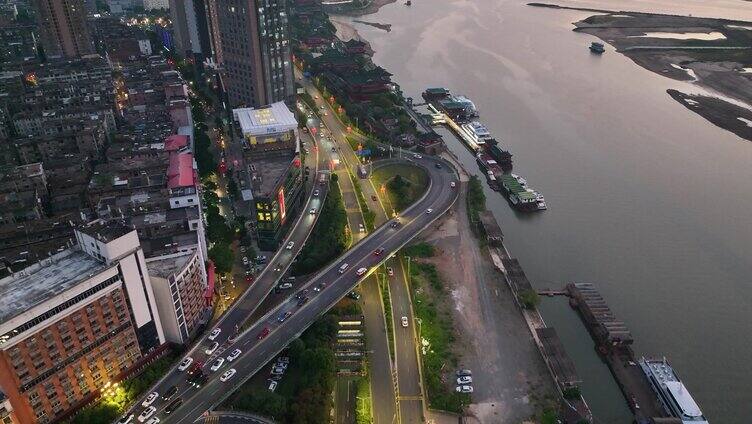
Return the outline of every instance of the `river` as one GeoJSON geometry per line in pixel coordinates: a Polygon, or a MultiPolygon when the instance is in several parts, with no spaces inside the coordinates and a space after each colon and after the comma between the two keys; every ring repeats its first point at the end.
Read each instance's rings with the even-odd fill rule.
{"type": "MultiPolygon", "coordinates": [[[[374,61],[388,70],[407,95],[417,99],[427,86],[442,86],[471,98],[479,108],[481,120],[514,155],[514,169],[545,195],[550,210],[534,215],[516,215],[501,196],[487,189],[488,205],[501,223],[507,247],[519,259],[536,288],[560,287],[569,281],[594,281],[616,315],[626,322],[635,337],[638,354],[667,356],[712,423],[744,423],[752,416],[752,283],[752,143],[714,126],[667,96],[666,88],[693,90],[688,83],[676,82],[645,70],[611,49],[601,56],[591,55],[586,47],[596,38],[572,31],[572,23],[591,13],[530,7],[516,0],[413,0],[412,8],[396,2],[361,20],[392,24],[391,33],[356,23],[355,27],[376,51],[374,61]]],[[[598,358],[585,328],[564,300],[544,299],[541,309],[547,323],[557,328],[584,381],[583,392],[600,423],[629,423],[629,411],[606,366],[598,358]]],[[[752,20],[752,4],[734,0],[648,0],[616,1],[578,0],[565,4],[611,9],[667,12],[752,20]]],[[[478,171],[472,156],[449,136],[450,148],[460,156],[469,170],[478,171]]]]}

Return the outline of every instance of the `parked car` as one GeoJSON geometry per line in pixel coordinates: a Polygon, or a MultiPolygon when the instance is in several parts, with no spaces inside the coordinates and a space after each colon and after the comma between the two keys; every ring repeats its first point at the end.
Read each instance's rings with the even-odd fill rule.
{"type": "Polygon", "coordinates": [[[282,283],[277,286],[280,290],[286,290],[292,288],[292,283],[287,282],[289,283],[282,283]]]}
{"type": "Polygon", "coordinates": [[[159,396],[160,395],[156,392],[151,392],[142,403],[143,408],[144,407],[149,407],[159,396]]]}
{"type": "Polygon", "coordinates": [[[208,338],[208,339],[213,341],[214,340],[218,337],[221,332],[221,329],[219,328],[215,328],[210,334],[208,338]]]}
{"type": "Polygon", "coordinates": [[[456,182],[452,181],[451,183],[450,181],[450,187],[452,188],[456,187],[456,182]]]}
{"type": "Polygon", "coordinates": [[[290,360],[290,358],[288,357],[279,357],[277,361],[279,363],[289,364],[290,360]]]}
{"type": "Polygon", "coordinates": [[[117,421],[117,424],[131,424],[135,418],[135,414],[131,414],[123,417],[117,421]]]}
{"type": "Polygon", "coordinates": [[[416,153],[412,156],[416,159],[422,159],[422,156],[420,154],[416,153]]]}
{"type": "Polygon", "coordinates": [[[245,255],[242,259],[243,264],[245,265],[249,263],[249,261],[247,257],[245,255]]]}
{"type": "Polygon", "coordinates": [[[138,417],[138,421],[143,423],[144,422],[152,416],[157,411],[156,407],[152,406],[150,406],[144,410],[138,417]]]}
{"type": "Polygon", "coordinates": [[[360,223],[358,224],[359,232],[361,233],[365,233],[365,228],[362,223],[360,223]]]}
{"type": "Polygon", "coordinates": [[[184,371],[192,364],[193,360],[191,357],[185,357],[180,363],[178,367],[179,372],[180,371],[184,371]]]}
{"type": "Polygon", "coordinates": [[[388,276],[394,276],[394,271],[392,267],[388,267],[386,268],[388,276]]]}
{"type": "Polygon", "coordinates": [[[457,386],[456,388],[456,392],[463,393],[473,393],[473,387],[468,385],[464,385],[460,386],[457,386]]]}
{"type": "Polygon", "coordinates": [[[352,291],[346,296],[354,300],[359,300],[360,296],[361,295],[354,291],[352,291]]]}
{"type": "Polygon", "coordinates": [[[165,414],[169,415],[170,414],[179,408],[182,403],[182,399],[181,398],[177,398],[172,402],[165,408],[165,414]]]}
{"type": "Polygon", "coordinates": [[[456,381],[458,385],[467,385],[472,384],[472,377],[470,376],[462,376],[458,378],[457,377],[456,381]]]}
{"type": "Polygon", "coordinates": [[[442,167],[441,163],[436,163],[435,166],[437,169],[441,169],[442,167]]]}
{"type": "Polygon", "coordinates": [[[312,208],[309,210],[309,214],[311,215],[315,215],[316,213],[316,208],[312,208]]]}
{"type": "Polygon", "coordinates": [[[153,417],[147,421],[146,424],[156,424],[160,423],[160,419],[157,417],[153,417]]]}
{"type": "Polygon", "coordinates": [[[292,241],[291,241],[286,245],[286,249],[288,250],[292,250],[294,246],[295,243],[292,241]]]}
{"type": "Polygon", "coordinates": [[[220,357],[218,358],[217,358],[210,368],[212,372],[215,372],[221,368],[224,363],[224,358],[220,357]]]}
{"type": "Polygon", "coordinates": [[[471,370],[467,369],[462,369],[455,372],[457,377],[467,376],[471,376],[472,374],[471,370]]]}
{"type": "Polygon", "coordinates": [[[227,357],[227,361],[230,362],[231,362],[238,358],[242,352],[240,349],[234,349],[227,357]]]}
{"type": "Polygon", "coordinates": [[[277,386],[278,382],[273,380],[270,380],[270,385],[269,383],[268,389],[269,391],[274,392],[277,386]]]}
{"type": "Polygon", "coordinates": [[[208,355],[212,355],[217,348],[218,348],[219,344],[218,342],[214,342],[205,350],[205,354],[208,355]]]}
{"type": "Polygon", "coordinates": [[[236,374],[236,370],[233,368],[230,369],[224,372],[220,378],[221,381],[224,382],[228,381],[231,378],[236,374]]]}

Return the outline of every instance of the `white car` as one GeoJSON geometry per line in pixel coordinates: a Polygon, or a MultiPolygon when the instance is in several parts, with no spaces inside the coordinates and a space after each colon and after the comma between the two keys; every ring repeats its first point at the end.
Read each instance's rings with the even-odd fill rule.
{"type": "Polygon", "coordinates": [[[468,385],[464,385],[460,386],[457,386],[456,388],[456,392],[461,393],[473,393],[473,387],[468,385]]]}
{"type": "Polygon", "coordinates": [[[357,269],[356,274],[359,276],[361,276],[367,272],[367,268],[364,267],[357,269]]]}
{"type": "Polygon", "coordinates": [[[212,355],[217,348],[218,348],[219,344],[218,342],[214,342],[205,350],[205,354],[208,355],[212,355]]]}
{"type": "Polygon", "coordinates": [[[212,372],[214,372],[220,369],[224,363],[224,358],[220,357],[216,359],[216,361],[212,365],[210,368],[212,372]]]}
{"type": "Polygon", "coordinates": [[[185,357],[180,363],[178,369],[180,371],[184,371],[192,364],[193,360],[191,357],[185,357]]]}
{"type": "Polygon", "coordinates": [[[221,381],[224,382],[228,381],[231,378],[236,374],[236,370],[233,368],[230,369],[224,372],[220,378],[221,381]]]}
{"type": "Polygon", "coordinates": [[[142,406],[145,407],[149,407],[158,397],[159,396],[157,392],[152,392],[152,393],[148,395],[146,399],[142,402],[142,406]]]}
{"type": "Polygon", "coordinates": [[[422,156],[421,155],[416,153],[417,154],[415,154],[412,156],[416,159],[422,159],[422,156]]]}
{"type": "Polygon", "coordinates": [[[146,422],[146,424],[156,424],[160,423],[160,419],[157,417],[153,417],[146,422]]]}
{"type": "Polygon", "coordinates": [[[247,265],[249,261],[247,257],[245,255],[242,259],[242,261],[245,266],[246,263],[247,265]]]}
{"type": "Polygon", "coordinates": [[[270,379],[270,383],[268,389],[269,391],[274,392],[277,386],[277,381],[271,380],[270,379]]]}
{"type": "Polygon", "coordinates": [[[472,384],[472,377],[470,376],[462,376],[458,378],[457,377],[456,381],[458,385],[467,385],[472,384]]]}
{"type": "Polygon", "coordinates": [[[309,214],[311,215],[315,215],[316,213],[316,208],[312,208],[309,210],[309,214]]]}
{"type": "Polygon", "coordinates": [[[230,355],[227,356],[227,361],[230,362],[231,362],[239,357],[241,353],[241,351],[240,349],[236,349],[232,351],[230,355]]]}
{"type": "Polygon", "coordinates": [[[121,419],[117,421],[117,424],[128,424],[132,423],[135,417],[134,414],[130,414],[130,415],[122,417],[121,419]]]}
{"type": "Polygon", "coordinates": [[[450,181],[450,187],[454,188],[455,186],[456,188],[456,184],[453,180],[451,183],[450,181]]]}
{"type": "Polygon", "coordinates": [[[426,210],[426,214],[430,214],[434,211],[432,210],[434,209],[430,208],[426,210]]]}
{"type": "Polygon", "coordinates": [[[287,251],[288,250],[292,250],[294,246],[294,242],[290,241],[286,246],[287,251]]]}
{"type": "Polygon", "coordinates": [[[215,328],[210,334],[208,338],[208,339],[213,341],[218,337],[221,332],[221,329],[219,328],[215,328]]]}
{"type": "Polygon", "coordinates": [[[157,410],[155,406],[151,406],[146,409],[138,416],[138,420],[139,422],[143,422],[150,418],[157,410]]]}
{"type": "Polygon", "coordinates": [[[365,231],[365,226],[364,228],[363,224],[359,223],[358,226],[359,227],[359,231],[360,233],[364,233],[365,231]]]}
{"type": "Polygon", "coordinates": [[[401,319],[401,323],[402,327],[407,328],[408,326],[408,318],[406,316],[402,316],[401,319]]]}

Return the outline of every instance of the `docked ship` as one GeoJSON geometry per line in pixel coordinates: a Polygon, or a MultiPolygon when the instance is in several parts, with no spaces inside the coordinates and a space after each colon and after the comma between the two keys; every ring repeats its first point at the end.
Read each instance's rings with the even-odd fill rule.
{"type": "Polygon", "coordinates": [[[481,146],[485,144],[487,140],[492,139],[490,131],[483,125],[477,121],[473,121],[461,125],[461,127],[471,138],[477,145],[481,146]]]}
{"type": "Polygon", "coordinates": [[[670,416],[680,419],[682,424],[708,424],[707,420],[704,416],[701,410],[666,359],[647,359],[643,357],[639,360],[639,364],[650,383],[665,411],[670,416]]]}
{"type": "Polygon", "coordinates": [[[483,147],[485,153],[492,157],[499,165],[504,171],[510,171],[512,168],[512,154],[508,151],[501,148],[498,143],[496,139],[490,138],[492,139],[487,139],[483,147]]]}
{"type": "Polygon", "coordinates": [[[485,175],[490,188],[496,191],[500,191],[501,187],[499,179],[503,174],[503,170],[495,160],[490,156],[482,152],[476,154],[476,161],[485,175]]]}
{"type": "Polygon", "coordinates": [[[545,200],[540,193],[527,187],[527,181],[523,178],[515,174],[505,174],[500,177],[501,183],[501,187],[507,196],[512,206],[521,211],[535,211],[548,209],[545,200]]]}
{"type": "Polygon", "coordinates": [[[589,46],[590,51],[597,54],[601,54],[605,52],[605,47],[603,43],[597,42],[592,42],[590,48],[589,46]]]}

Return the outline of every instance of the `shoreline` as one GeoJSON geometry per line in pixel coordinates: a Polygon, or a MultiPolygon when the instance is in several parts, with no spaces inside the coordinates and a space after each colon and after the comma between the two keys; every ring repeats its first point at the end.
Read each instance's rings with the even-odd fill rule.
{"type": "Polygon", "coordinates": [[[372,0],[368,5],[360,9],[356,9],[328,10],[331,16],[340,16],[357,17],[369,15],[378,12],[381,7],[391,4],[396,2],[398,0],[372,0]]]}

